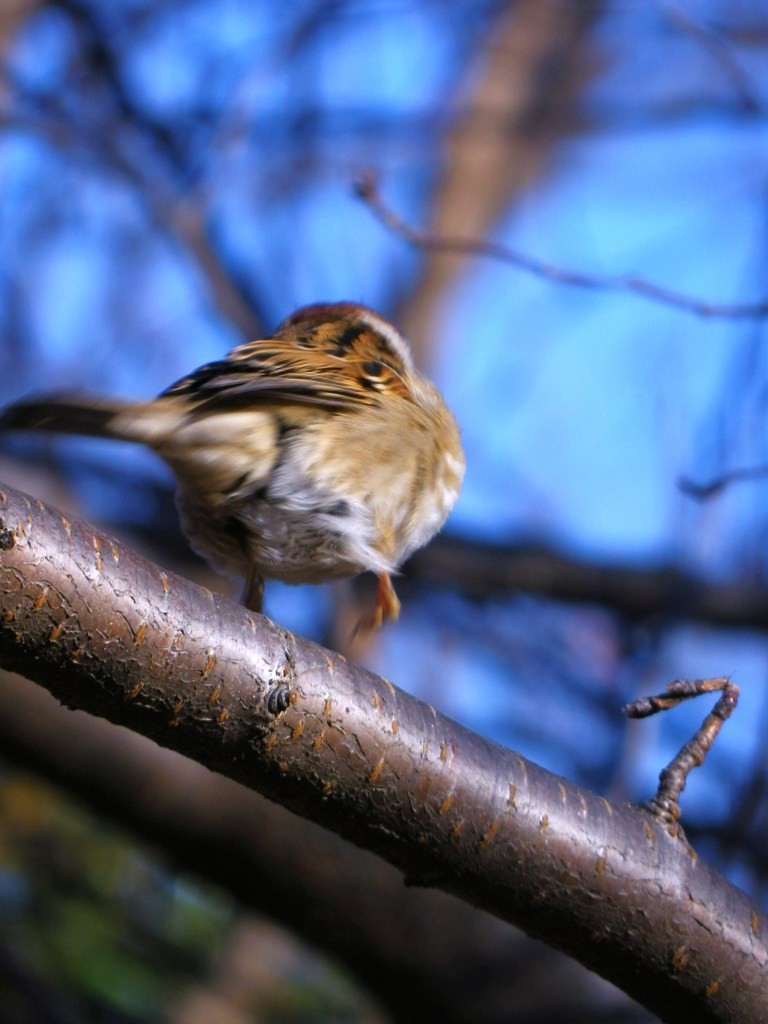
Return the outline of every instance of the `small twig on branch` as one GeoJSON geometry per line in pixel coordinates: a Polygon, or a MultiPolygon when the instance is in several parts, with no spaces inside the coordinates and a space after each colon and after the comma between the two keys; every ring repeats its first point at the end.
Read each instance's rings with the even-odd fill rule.
{"type": "Polygon", "coordinates": [[[623,710],[630,718],[644,718],[675,707],[684,701],[701,694],[723,691],[715,706],[697,731],[659,775],[659,786],[655,795],[648,803],[648,809],[665,823],[671,835],[680,835],[679,817],[681,813],[679,803],[680,794],[685,787],[688,775],[693,768],[701,766],[724,722],[736,707],[739,697],[739,688],[726,677],[696,680],[675,680],[668,685],[664,693],[639,699],[625,706],[623,710]]]}
{"type": "Polygon", "coordinates": [[[629,275],[615,276],[595,275],[541,261],[504,245],[488,241],[454,236],[436,236],[428,231],[412,227],[381,200],[376,174],[369,169],[354,184],[355,193],[364,201],[383,224],[412,244],[426,250],[457,253],[488,257],[517,267],[530,273],[557,283],[588,289],[622,291],[708,318],[759,319],[768,316],[768,299],[756,303],[718,304],[693,298],[640,278],[629,275]]]}
{"type": "Polygon", "coordinates": [[[685,477],[680,478],[678,484],[683,493],[697,499],[702,500],[715,496],[732,483],[748,480],[753,480],[768,476],[768,465],[747,467],[726,472],[705,483],[697,483],[685,477]]]}

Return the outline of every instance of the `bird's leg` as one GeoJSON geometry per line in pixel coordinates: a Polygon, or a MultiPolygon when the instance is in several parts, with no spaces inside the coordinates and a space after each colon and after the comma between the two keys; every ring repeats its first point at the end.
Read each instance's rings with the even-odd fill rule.
{"type": "Polygon", "coordinates": [[[392,584],[389,574],[383,572],[379,577],[373,613],[373,626],[378,629],[384,622],[389,620],[396,621],[399,617],[401,605],[392,584]]]}
{"type": "Polygon", "coordinates": [[[398,619],[401,605],[392,584],[391,579],[388,573],[381,573],[378,578],[378,583],[374,605],[369,615],[361,617],[354,630],[353,637],[361,630],[377,630],[388,620],[394,621],[398,619]]]}
{"type": "Polygon", "coordinates": [[[247,573],[241,598],[241,603],[248,609],[258,613],[262,613],[264,589],[264,579],[256,570],[253,564],[249,562],[247,573]]]}

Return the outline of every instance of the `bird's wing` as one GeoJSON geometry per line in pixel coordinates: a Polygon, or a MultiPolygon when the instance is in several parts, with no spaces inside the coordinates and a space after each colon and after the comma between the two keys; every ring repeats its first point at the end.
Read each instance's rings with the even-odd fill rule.
{"type": "Polygon", "coordinates": [[[283,402],[337,409],[374,404],[385,393],[408,398],[407,370],[401,358],[384,337],[366,325],[340,320],[316,324],[296,324],[285,328],[272,338],[250,342],[233,349],[225,359],[202,366],[164,391],[163,396],[188,397],[194,410],[204,412],[266,403],[283,402]]]}

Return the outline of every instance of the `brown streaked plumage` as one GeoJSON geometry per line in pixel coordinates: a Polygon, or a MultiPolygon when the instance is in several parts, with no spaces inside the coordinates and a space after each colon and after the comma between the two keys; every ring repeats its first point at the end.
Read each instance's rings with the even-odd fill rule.
{"type": "Polygon", "coordinates": [[[371,310],[348,302],[303,306],[284,321],[271,338],[249,342],[232,350],[224,359],[202,366],[151,401],[137,402],[99,399],[75,395],[25,400],[9,407],[0,416],[0,429],[32,429],[104,436],[145,443],[163,457],[175,474],[181,525],[193,548],[224,574],[245,577],[244,604],[260,612],[264,578],[313,583],[371,570],[380,576],[375,607],[365,625],[379,626],[386,618],[396,618],[400,607],[389,577],[413,551],[425,544],[442,526],[459,495],[465,464],[457,425],[436,388],[416,371],[408,345],[391,324],[371,310]]]}

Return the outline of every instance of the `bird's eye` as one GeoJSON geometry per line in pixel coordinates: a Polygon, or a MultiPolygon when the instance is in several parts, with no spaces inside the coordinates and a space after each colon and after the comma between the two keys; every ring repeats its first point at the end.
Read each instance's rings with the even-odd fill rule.
{"type": "Polygon", "coordinates": [[[375,383],[381,382],[385,375],[386,371],[386,367],[382,362],[375,360],[371,360],[363,363],[361,369],[366,378],[375,383]]]}

